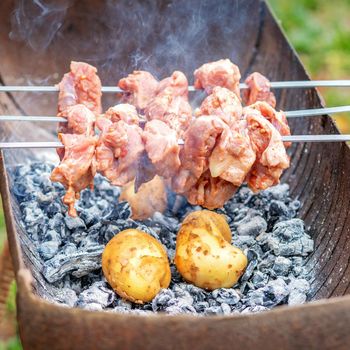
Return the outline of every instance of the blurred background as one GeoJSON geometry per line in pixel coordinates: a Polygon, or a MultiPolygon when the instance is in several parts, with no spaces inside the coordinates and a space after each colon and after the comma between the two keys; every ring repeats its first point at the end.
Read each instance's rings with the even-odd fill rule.
{"type": "MultiPolygon", "coordinates": [[[[290,41],[300,56],[302,61],[313,79],[350,79],[350,22],[348,17],[350,13],[350,0],[273,0],[269,0],[270,5],[290,41]]],[[[3,320],[0,319],[0,350],[22,349],[16,334],[15,315],[15,299],[16,287],[13,282],[4,310],[5,316],[3,320]]],[[[329,107],[350,104],[349,89],[339,88],[319,89],[329,107]]],[[[338,126],[343,133],[350,133],[350,114],[342,114],[334,117],[338,126]]],[[[1,253],[6,235],[2,206],[0,200],[0,251],[1,253]]]]}

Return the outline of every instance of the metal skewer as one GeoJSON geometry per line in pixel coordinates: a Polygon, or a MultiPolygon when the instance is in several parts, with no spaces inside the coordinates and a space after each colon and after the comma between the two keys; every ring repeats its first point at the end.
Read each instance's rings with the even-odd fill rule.
{"type": "MultiPolygon", "coordinates": [[[[299,142],[297,143],[306,142],[343,142],[350,141],[350,134],[329,134],[327,135],[300,135],[282,136],[282,141],[287,142],[299,142]]],[[[62,148],[65,146],[59,142],[0,142],[0,149],[8,149],[31,148],[62,148]]],[[[179,140],[179,145],[183,144],[183,140],[179,140]]]]}
{"type": "MultiPolygon", "coordinates": [[[[317,80],[311,81],[308,80],[304,81],[282,81],[270,82],[270,86],[275,89],[290,88],[301,88],[324,87],[350,87],[350,80],[317,80]]],[[[58,92],[59,88],[55,86],[0,86],[0,92],[58,92]]],[[[102,92],[109,93],[120,93],[124,91],[116,86],[102,86],[102,92]]],[[[244,82],[239,84],[240,89],[245,89],[248,87],[244,82]]],[[[197,91],[193,86],[189,86],[188,91],[197,91]]]]}
{"type": "MultiPolygon", "coordinates": [[[[284,112],[287,118],[308,117],[347,112],[350,112],[350,106],[338,106],[340,107],[335,107],[312,109],[301,110],[289,111],[284,112]]],[[[40,122],[67,122],[67,119],[62,117],[46,116],[16,116],[4,115],[0,117],[0,121],[18,121],[35,122],[39,121],[40,122]]]]}

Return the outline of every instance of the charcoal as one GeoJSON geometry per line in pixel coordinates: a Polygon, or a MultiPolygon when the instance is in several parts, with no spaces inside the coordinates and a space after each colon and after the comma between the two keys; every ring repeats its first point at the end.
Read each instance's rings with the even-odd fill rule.
{"type": "Polygon", "coordinates": [[[96,245],[84,250],[77,250],[73,252],[67,252],[59,254],[44,263],[44,267],[42,272],[47,281],[51,283],[57,281],[67,274],[72,272],[73,276],[79,277],[83,276],[87,274],[91,271],[95,270],[101,267],[101,257],[104,246],[96,245]]]}
{"type": "Polygon", "coordinates": [[[57,252],[58,251],[59,243],[59,242],[54,240],[52,241],[46,241],[40,244],[38,251],[43,260],[47,260],[53,258],[57,252]]]}
{"type": "Polygon", "coordinates": [[[239,293],[234,289],[230,288],[230,289],[225,288],[221,288],[215,290],[211,293],[213,298],[214,298],[220,303],[225,303],[228,305],[236,305],[240,300],[241,299],[239,293]]]}
{"type": "Polygon", "coordinates": [[[252,306],[259,305],[267,307],[272,307],[280,304],[289,294],[289,290],[287,285],[283,279],[279,278],[278,279],[270,281],[267,285],[254,291],[248,292],[248,296],[247,305],[252,306]]]}
{"type": "Polygon", "coordinates": [[[105,308],[113,303],[115,298],[115,294],[112,290],[108,288],[107,284],[104,282],[96,282],[89,288],[85,290],[80,294],[76,303],[76,306],[86,308],[86,304],[97,304],[101,305],[101,308],[105,308]]]}
{"type": "Polygon", "coordinates": [[[171,282],[169,287],[160,291],[153,301],[142,305],[132,303],[121,298],[109,287],[103,276],[101,268],[101,255],[104,247],[110,239],[123,230],[130,228],[140,229],[150,234],[164,245],[170,261],[174,258],[176,243],[176,236],[183,219],[189,213],[203,208],[189,205],[184,198],[168,191],[169,206],[164,213],[155,213],[152,218],[142,221],[135,221],[130,218],[131,212],[129,204],[125,202],[118,203],[120,188],[111,185],[100,175],[95,176],[95,191],[85,189],[76,205],[79,215],[78,219],[69,217],[61,199],[65,192],[64,187],[58,183],[50,183],[50,172],[54,166],[44,163],[36,163],[29,166],[18,166],[11,172],[12,192],[18,203],[21,216],[21,225],[25,229],[26,241],[31,243],[34,248],[32,256],[37,266],[43,265],[42,273],[45,278],[57,292],[54,297],[54,301],[63,305],[73,306],[90,310],[103,310],[121,313],[144,315],[160,312],[171,314],[189,313],[196,315],[226,315],[236,313],[250,313],[261,312],[282,304],[296,305],[307,301],[310,286],[308,280],[313,275],[307,275],[304,266],[306,257],[313,248],[313,240],[305,231],[303,222],[295,217],[301,203],[289,197],[289,188],[287,184],[282,184],[256,194],[244,185],[238,190],[235,196],[216,212],[224,215],[233,233],[232,243],[243,250],[248,259],[248,266],[238,283],[231,288],[222,288],[212,291],[207,291],[185,282],[172,262],[170,266],[171,272],[171,282]]]}
{"type": "Polygon", "coordinates": [[[155,311],[165,310],[169,303],[169,301],[173,300],[175,298],[175,294],[169,289],[162,289],[158,294],[152,301],[152,309],[155,313],[155,311]]]}
{"type": "Polygon", "coordinates": [[[55,292],[54,298],[56,302],[67,305],[72,307],[75,306],[76,303],[78,299],[76,293],[73,289],[67,288],[57,288],[57,290],[55,292]]]}
{"type": "Polygon", "coordinates": [[[260,233],[265,232],[267,228],[267,224],[264,218],[260,216],[253,216],[253,217],[248,213],[246,217],[241,221],[239,223],[236,228],[238,235],[249,236],[257,237],[260,233]]]}
{"type": "Polygon", "coordinates": [[[260,271],[255,271],[257,272],[254,272],[252,279],[251,279],[254,289],[263,287],[267,284],[269,279],[269,275],[264,273],[260,271]]]}
{"type": "Polygon", "coordinates": [[[78,217],[72,217],[68,215],[64,218],[64,220],[66,225],[68,229],[72,231],[80,229],[86,229],[86,226],[82,218],[78,217]]]}
{"type": "Polygon", "coordinates": [[[288,286],[290,293],[288,299],[288,305],[294,305],[303,304],[307,299],[307,295],[310,289],[310,285],[308,281],[305,279],[293,279],[288,286]]]}
{"type": "Polygon", "coordinates": [[[292,266],[292,261],[289,259],[282,256],[278,256],[275,260],[273,267],[273,269],[277,276],[278,275],[283,276],[287,276],[292,266]]]}

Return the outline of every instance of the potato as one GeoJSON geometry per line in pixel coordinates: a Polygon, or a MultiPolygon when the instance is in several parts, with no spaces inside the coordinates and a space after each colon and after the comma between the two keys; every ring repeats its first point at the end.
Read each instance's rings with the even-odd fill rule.
{"type": "Polygon", "coordinates": [[[102,267],[104,275],[111,286],[122,298],[141,304],[152,300],[162,288],[167,288],[170,283],[171,275],[170,268],[166,252],[163,246],[154,238],[148,234],[142,231],[134,229],[127,229],[114,236],[107,244],[102,255],[102,267]]]}
{"type": "Polygon", "coordinates": [[[132,218],[136,220],[142,220],[146,219],[150,217],[157,211],[162,212],[166,209],[167,205],[167,197],[165,185],[163,180],[159,176],[155,176],[151,181],[142,184],[139,189],[137,193],[134,192],[134,182],[131,182],[122,188],[121,194],[118,201],[127,201],[131,207],[132,213],[132,218]]]}
{"type": "Polygon", "coordinates": [[[185,280],[201,288],[212,290],[219,288],[228,288],[233,286],[238,280],[243,273],[247,265],[247,258],[240,249],[231,245],[231,232],[228,225],[223,216],[209,211],[204,210],[189,214],[185,219],[178,233],[177,237],[175,259],[175,264],[179,272],[185,280]]]}

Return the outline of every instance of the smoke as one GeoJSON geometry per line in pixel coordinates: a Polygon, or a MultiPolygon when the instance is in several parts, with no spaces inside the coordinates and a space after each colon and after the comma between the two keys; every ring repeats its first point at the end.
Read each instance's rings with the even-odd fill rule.
{"type": "Polygon", "coordinates": [[[61,27],[68,8],[72,2],[71,0],[31,0],[27,1],[23,0],[18,0],[16,8],[11,19],[12,29],[9,35],[11,39],[26,42],[34,51],[44,51],[49,46],[57,32],[61,27]]]}
{"type": "Polygon", "coordinates": [[[256,11],[256,1],[237,0],[227,1],[196,0],[158,1],[138,1],[116,0],[94,1],[54,0],[17,0],[17,5],[12,17],[11,39],[24,42],[35,52],[43,52],[47,50],[60,51],[64,46],[64,52],[58,52],[57,59],[68,63],[72,59],[85,61],[97,66],[102,77],[113,83],[134,69],[147,69],[160,78],[169,75],[175,70],[183,70],[190,78],[194,69],[204,62],[227,57],[240,64],[243,59],[247,36],[245,28],[247,24],[244,19],[256,11]]]}

